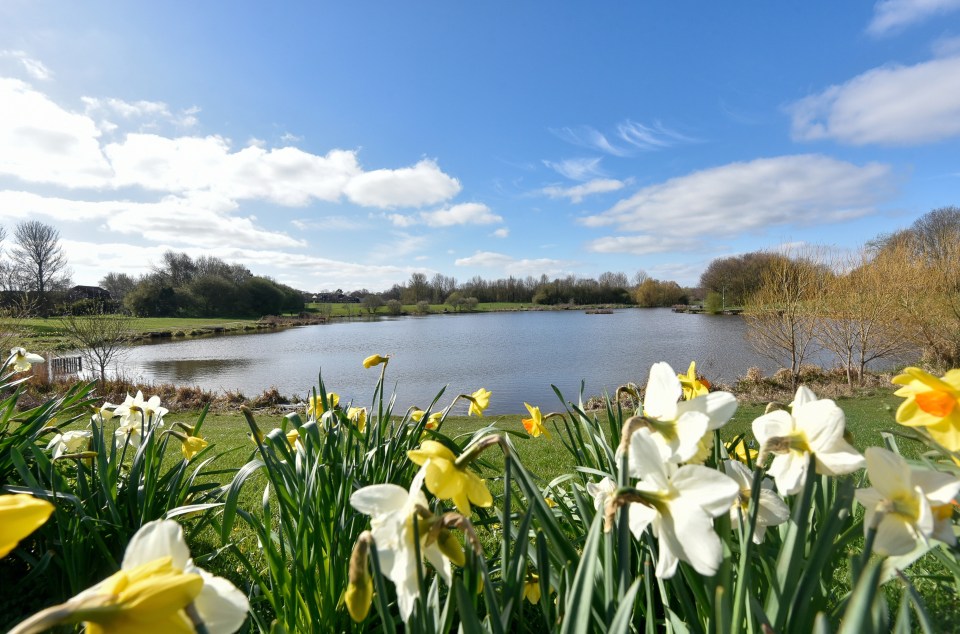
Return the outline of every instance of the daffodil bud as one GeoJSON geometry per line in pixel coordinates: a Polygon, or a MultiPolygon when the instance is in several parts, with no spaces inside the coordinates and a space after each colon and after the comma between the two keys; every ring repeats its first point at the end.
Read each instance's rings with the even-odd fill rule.
{"type": "Polygon", "coordinates": [[[364,359],[363,363],[363,367],[366,369],[379,365],[387,363],[389,359],[389,355],[383,356],[375,354],[368,357],[364,359]]]}
{"type": "Polygon", "coordinates": [[[348,574],[348,585],[344,595],[344,601],[351,617],[355,622],[359,623],[365,620],[372,604],[373,590],[373,582],[368,570],[368,555],[370,546],[373,542],[372,534],[368,531],[364,531],[356,543],[351,556],[348,574]]]}
{"type": "Polygon", "coordinates": [[[459,541],[454,537],[450,531],[443,529],[439,532],[437,543],[441,551],[451,562],[460,567],[464,567],[466,561],[464,551],[459,541]]]}

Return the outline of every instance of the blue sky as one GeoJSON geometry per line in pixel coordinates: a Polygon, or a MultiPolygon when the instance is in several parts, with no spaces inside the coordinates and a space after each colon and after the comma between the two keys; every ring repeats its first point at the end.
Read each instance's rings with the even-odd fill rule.
{"type": "Polygon", "coordinates": [[[6,0],[0,5],[0,222],[10,234],[17,221],[34,217],[60,229],[76,283],[94,284],[108,271],[144,274],[169,249],[219,257],[305,290],[385,289],[419,271],[468,278],[637,272],[692,285],[713,258],[800,243],[852,249],[880,233],[902,228],[931,209],[960,202],[960,0],[890,0],[840,3],[508,2],[62,2],[6,0]]]}

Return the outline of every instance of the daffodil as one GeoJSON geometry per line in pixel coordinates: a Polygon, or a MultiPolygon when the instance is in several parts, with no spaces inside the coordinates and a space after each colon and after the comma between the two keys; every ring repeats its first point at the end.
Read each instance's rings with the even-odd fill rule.
{"type": "Polygon", "coordinates": [[[687,462],[698,458],[700,462],[707,452],[708,443],[712,442],[712,436],[707,437],[708,433],[721,427],[730,419],[737,409],[736,397],[727,392],[713,392],[687,400],[681,401],[683,387],[678,376],[667,363],[658,362],[651,367],[643,403],[643,415],[651,423],[654,440],[664,448],[663,452],[671,462],[687,462]]]}
{"type": "MultiPolygon", "coordinates": [[[[788,507],[781,497],[774,491],[772,482],[766,478],[762,480],[759,498],[755,501],[758,505],[756,524],[754,528],[753,541],[758,544],[762,543],[767,527],[780,525],[789,519],[790,512],[788,507]]],[[[739,494],[730,510],[730,516],[734,525],[738,525],[749,517],[749,503],[753,493],[752,488],[753,475],[745,465],[735,460],[726,460],[724,464],[724,472],[736,482],[740,489],[739,494]]]]}
{"type": "Polygon", "coordinates": [[[366,369],[379,365],[388,363],[389,356],[383,356],[375,354],[368,357],[364,359],[363,363],[363,367],[366,369]]]}
{"type": "Polygon", "coordinates": [[[372,534],[368,531],[364,531],[358,539],[352,552],[348,572],[348,585],[344,594],[344,602],[353,620],[358,623],[365,620],[372,604],[373,590],[373,581],[369,573],[367,560],[370,545],[373,541],[372,534]]]}
{"type": "Polygon", "coordinates": [[[25,372],[30,370],[33,364],[41,364],[46,361],[42,356],[27,352],[23,347],[15,347],[10,350],[11,357],[7,363],[12,363],[14,371],[21,372],[25,372]]]}
{"type": "Polygon", "coordinates": [[[710,576],[716,573],[722,560],[723,550],[720,539],[714,530],[713,519],[728,512],[741,490],[736,481],[720,472],[700,465],[688,465],[680,466],[664,461],[659,444],[655,441],[650,428],[640,428],[630,437],[629,464],[631,474],[640,479],[634,487],[644,501],[630,505],[628,521],[631,531],[638,540],[649,525],[658,541],[659,553],[655,574],[659,578],[673,577],[679,560],[687,561],[700,574],[710,576]]]}
{"type": "Polygon", "coordinates": [[[695,362],[691,360],[687,373],[677,375],[682,387],[683,397],[684,400],[691,400],[696,397],[705,395],[709,393],[710,383],[705,379],[699,378],[696,372],[695,362]]]}
{"type": "Polygon", "coordinates": [[[527,432],[533,437],[537,437],[542,434],[549,439],[550,433],[544,424],[543,417],[539,407],[532,406],[525,402],[524,404],[530,414],[530,418],[522,419],[522,423],[527,432]]]}
{"type": "Polygon", "coordinates": [[[87,632],[94,634],[137,634],[143,632],[193,633],[195,629],[186,609],[192,604],[197,616],[210,634],[227,634],[237,631],[246,619],[249,605],[245,596],[227,580],[213,575],[194,565],[179,524],[171,520],[156,520],[143,525],[129,542],[119,571],[98,584],[82,592],[64,604],[40,613],[12,631],[40,631],[35,628],[41,624],[48,628],[58,624],[83,621],[87,632]],[[49,622],[43,619],[44,612],[48,614],[49,622]]]}
{"type": "Polygon", "coordinates": [[[350,407],[347,411],[347,417],[357,428],[359,432],[363,433],[365,429],[367,421],[367,412],[366,408],[360,407],[350,407]]]}
{"type": "Polygon", "coordinates": [[[114,432],[114,438],[118,445],[122,448],[126,445],[131,449],[136,450],[139,446],[142,440],[141,427],[139,424],[135,424],[119,425],[114,432]]]}
{"type": "Polygon", "coordinates": [[[417,537],[421,555],[429,561],[449,586],[451,579],[451,560],[444,554],[436,540],[430,541],[430,532],[419,517],[420,509],[428,509],[428,503],[422,489],[427,470],[425,466],[418,471],[408,490],[393,484],[381,484],[364,487],[351,495],[350,502],[354,509],[371,517],[371,532],[375,542],[381,571],[395,584],[400,614],[404,622],[408,621],[419,593],[418,573],[423,574],[422,564],[417,558],[417,537]]]}
{"type": "Polygon", "coordinates": [[[474,415],[481,417],[489,405],[489,400],[492,393],[482,387],[470,395],[470,405],[468,415],[474,415]]]}
{"type": "Polygon", "coordinates": [[[851,473],[865,466],[863,456],[844,440],[845,418],[843,411],[830,399],[818,399],[806,386],[800,386],[791,405],[791,411],[777,410],[768,413],[754,420],[752,430],[761,448],[761,454],[772,453],[776,455],[769,469],[781,494],[788,495],[797,493],[803,486],[810,454],[815,456],[816,472],[825,475],[841,475],[851,473]]]}
{"type": "MultiPolygon", "coordinates": [[[[427,423],[424,426],[425,429],[436,429],[441,421],[443,416],[443,412],[434,412],[429,415],[427,423]]],[[[424,410],[416,409],[411,412],[410,418],[419,424],[425,414],[424,410]]]]}
{"type": "Polygon", "coordinates": [[[156,395],[145,401],[142,392],[138,391],[136,396],[132,397],[128,394],[124,402],[114,408],[114,415],[120,417],[120,426],[137,425],[144,425],[148,429],[161,424],[163,416],[169,411],[162,407],[160,397],[156,395]]]}
{"type": "Polygon", "coordinates": [[[539,577],[536,573],[528,573],[528,574],[524,584],[524,598],[532,604],[536,604],[539,603],[541,596],[541,591],[539,577]]]}
{"type": "Polygon", "coordinates": [[[11,494],[9,495],[0,495],[0,558],[4,557],[24,538],[45,523],[54,510],[54,506],[49,502],[39,499],[27,494],[11,494]]]}
{"type": "Polygon", "coordinates": [[[747,464],[748,462],[748,456],[751,464],[755,461],[759,454],[758,450],[747,446],[746,442],[741,440],[737,442],[735,446],[729,443],[725,446],[731,459],[734,459],[742,463],[747,464]]]}
{"type": "MultiPolygon", "coordinates": [[[[315,397],[311,395],[308,400],[307,415],[315,419],[319,419],[323,415],[327,408],[325,406],[322,398],[319,395],[315,397]]],[[[331,409],[335,409],[339,403],[339,395],[332,392],[327,392],[327,401],[331,409]]]]}
{"type": "Polygon", "coordinates": [[[190,435],[181,440],[181,449],[185,460],[190,460],[201,451],[208,446],[208,442],[201,437],[190,435]]]}
{"type": "Polygon", "coordinates": [[[873,550],[879,554],[900,555],[910,552],[918,543],[934,537],[954,547],[957,540],[949,521],[938,523],[942,509],[949,509],[954,498],[960,490],[960,480],[950,475],[930,470],[911,468],[902,457],[886,449],[871,447],[866,450],[866,466],[872,487],[855,491],[856,500],[865,507],[864,527],[866,532],[873,526],[877,530],[873,550]]]}
{"type": "Polygon", "coordinates": [[[424,467],[426,485],[428,490],[439,498],[451,500],[462,515],[470,517],[472,504],[482,507],[492,507],[492,497],[484,480],[468,469],[456,465],[456,457],[450,449],[437,441],[427,440],[421,444],[420,449],[408,451],[408,457],[415,463],[424,467]]]}
{"type": "Polygon", "coordinates": [[[893,378],[893,383],[903,386],[894,393],[898,396],[907,398],[896,411],[896,421],[903,425],[913,427],[924,427],[933,439],[951,451],[960,451],[960,369],[949,370],[943,377],[938,378],[916,367],[907,367],[904,373],[893,378]]]}
{"type": "Polygon", "coordinates": [[[73,430],[55,435],[47,445],[47,450],[52,452],[52,458],[55,460],[65,454],[75,454],[87,450],[93,435],[92,430],[73,430]]]}

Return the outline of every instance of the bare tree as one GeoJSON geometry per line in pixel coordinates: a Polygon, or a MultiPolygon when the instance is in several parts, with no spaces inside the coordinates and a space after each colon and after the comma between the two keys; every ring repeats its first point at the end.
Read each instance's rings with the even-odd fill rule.
{"type": "Polygon", "coordinates": [[[826,278],[826,269],[818,262],[819,256],[812,253],[793,259],[785,256],[778,258],[766,269],[759,289],[747,299],[744,315],[747,326],[747,338],[758,353],[789,369],[795,388],[800,367],[808,355],[810,346],[815,340],[816,311],[826,278]]]}
{"type": "Polygon", "coordinates": [[[36,291],[39,304],[44,305],[47,292],[56,286],[64,286],[68,283],[69,275],[66,257],[60,244],[60,233],[51,226],[37,221],[26,221],[18,224],[14,233],[15,245],[12,251],[12,257],[21,276],[21,283],[29,290],[36,291]]]}
{"type": "Polygon", "coordinates": [[[106,380],[106,374],[111,362],[116,362],[125,354],[132,330],[132,318],[126,315],[109,314],[99,313],[99,314],[80,316],[69,315],[61,318],[60,322],[71,346],[75,347],[88,366],[97,370],[101,384],[106,380]]]}
{"type": "Polygon", "coordinates": [[[103,278],[99,281],[99,285],[110,293],[112,299],[122,303],[125,296],[137,286],[137,280],[125,273],[110,272],[103,278]]]}
{"type": "Polygon", "coordinates": [[[846,370],[848,387],[852,388],[855,376],[862,385],[865,368],[871,361],[895,356],[905,351],[908,345],[897,317],[897,294],[889,285],[897,275],[897,270],[891,267],[889,259],[872,260],[865,249],[839,260],[840,274],[827,281],[826,290],[820,297],[815,331],[818,342],[836,356],[846,370]]]}

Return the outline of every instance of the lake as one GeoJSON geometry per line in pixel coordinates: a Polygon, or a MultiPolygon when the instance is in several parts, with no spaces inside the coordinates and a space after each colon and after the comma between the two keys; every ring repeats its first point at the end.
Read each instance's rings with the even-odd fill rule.
{"type": "MultiPolygon", "coordinates": [[[[321,371],[328,390],[341,395],[341,404],[369,405],[379,370],[362,368],[362,359],[371,354],[392,355],[387,372],[387,393],[396,385],[398,411],[414,404],[425,409],[443,386],[447,388],[438,406],[445,406],[459,393],[470,393],[483,386],[492,392],[488,414],[525,413],[524,402],[540,406],[544,413],[562,408],[550,384],[557,385],[567,400],[577,401],[581,380],[585,381],[585,397],[613,390],[629,381],[644,383],[651,364],[665,360],[681,373],[695,359],[699,371],[712,381],[731,382],[753,365],[771,372],[771,363],[758,357],[745,340],[745,323],[740,317],[676,314],[667,309],[622,309],[609,314],[587,314],[582,311],[539,311],[395,317],[364,321],[340,321],[261,334],[215,336],[137,346],[122,360],[123,372],[132,379],[197,386],[212,391],[238,390],[250,398],[273,386],[283,395],[307,396],[321,371]]],[[[458,404],[457,413],[467,411],[458,404]]]]}

